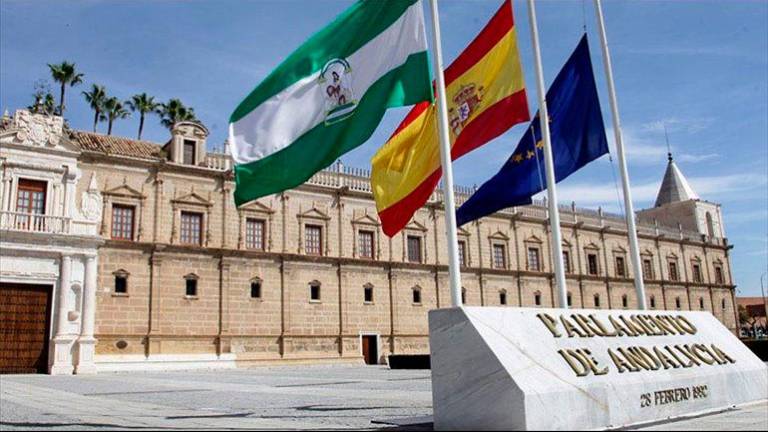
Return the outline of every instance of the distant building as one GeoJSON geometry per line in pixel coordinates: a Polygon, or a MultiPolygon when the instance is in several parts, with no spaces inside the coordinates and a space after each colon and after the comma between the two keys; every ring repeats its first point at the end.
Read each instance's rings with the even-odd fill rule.
{"type": "MultiPolygon", "coordinates": [[[[0,341],[0,371],[31,370],[54,373],[206,367],[222,367],[287,362],[384,362],[388,354],[428,353],[427,310],[450,305],[442,196],[439,189],[400,234],[391,239],[383,235],[372,198],[368,171],[334,164],[298,188],[235,207],[232,195],[234,184],[229,154],[206,152],[207,129],[198,123],[178,123],[165,145],[63,128],[61,119],[19,111],[11,118],[4,118],[0,130],[2,180],[0,218],[0,309],[4,325],[17,326],[19,340],[0,341]]],[[[655,208],[638,212],[642,269],[631,269],[624,218],[601,211],[562,206],[561,212],[569,304],[577,308],[628,309],[636,307],[633,273],[643,271],[650,309],[708,310],[734,332],[738,329],[730,257],[719,205],[697,199],[671,158],[655,208]]],[[[497,213],[458,230],[464,301],[467,305],[550,307],[555,303],[546,208],[540,203],[497,213]]],[[[473,191],[458,188],[459,203],[473,191]]]]}
{"type": "Polygon", "coordinates": [[[766,317],[766,312],[765,299],[761,297],[736,297],[737,307],[742,317],[740,320],[740,336],[745,337],[768,337],[768,321],[766,317]]]}

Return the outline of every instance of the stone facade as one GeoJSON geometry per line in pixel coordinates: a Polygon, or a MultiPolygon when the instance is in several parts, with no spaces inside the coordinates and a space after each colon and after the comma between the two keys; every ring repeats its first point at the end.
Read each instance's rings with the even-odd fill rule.
{"type": "MultiPolygon", "coordinates": [[[[278,362],[362,362],[362,336],[375,336],[380,363],[390,354],[428,354],[428,310],[450,305],[441,190],[437,191],[401,233],[390,239],[381,232],[366,170],[335,165],[317,174],[303,186],[235,208],[233,197],[234,183],[229,155],[204,151],[207,132],[201,125],[178,124],[166,146],[76,131],[61,139],[76,145],[77,169],[88,182],[77,182],[74,205],[82,207],[82,195],[94,186],[101,196],[95,326],[96,366],[101,370],[189,367],[229,367],[278,362]],[[115,208],[131,209],[133,225],[128,239],[115,239],[115,208]],[[184,159],[185,138],[196,157],[184,159]]],[[[540,204],[506,210],[459,229],[465,263],[462,273],[466,305],[552,306],[554,301],[552,263],[545,205],[540,204]]],[[[709,310],[730,329],[737,329],[728,243],[724,237],[663,225],[659,222],[638,224],[643,260],[650,260],[645,288],[656,309],[709,310]],[[669,275],[670,261],[678,268],[677,280],[669,275]],[[692,265],[699,269],[694,280],[692,265]]],[[[588,308],[634,308],[636,304],[625,224],[620,216],[564,205],[561,215],[564,247],[569,256],[568,285],[572,306],[588,308]],[[617,257],[623,257],[624,274],[618,268],[617,257]]],[[[460,203],[472,191],[458,190],[460,203]]]]}

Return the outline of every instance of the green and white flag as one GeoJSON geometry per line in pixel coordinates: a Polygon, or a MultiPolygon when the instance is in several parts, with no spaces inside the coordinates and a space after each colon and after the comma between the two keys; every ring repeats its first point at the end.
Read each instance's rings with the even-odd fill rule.
{"type": "Polygon", "coordinates": [[[235,163],[236,190],[235,199],[237,205],[300,185],[318,171],[330,165],[340,156],[364,143],[373,133],[387,108],[410,105],[433,99],[422,6],[419,0],[360,0],[297,49],[242,101],[230,118],[230,145],[235,163]]]}

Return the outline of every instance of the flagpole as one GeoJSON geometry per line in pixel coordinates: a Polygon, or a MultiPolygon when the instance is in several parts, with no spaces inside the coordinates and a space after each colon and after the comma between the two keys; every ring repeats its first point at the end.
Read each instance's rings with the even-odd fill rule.
{"type": "Polygon", "coordinates": [[[546,93],[544,83],[534,0],[528,0],[528,8],[534,51],[534,62],[539,103],[540,126],[544,143],[544,154],[545,170],[547,186],[550,228],[552,237],[552,249],[554,268],[558,299],[558,306],[567,310],[567,292],[563,262],[561,233],[554,167],[550,136],[549,121],[546,100],[546,93]]]}
{"type": "Polygon", "coordinates": [[[623,141],[615,89],[602,9],[601,0],[594,0],[597,17],[605,71],[613,120],[613,126],[624,198],[627,227],[630,245],[630,254],[634,270],[634,281],[638,302],[638,309],[646,310],[646,298],[635,222],[635,218],[623,141]]]}
{"type": "Polygon", "coordinates": [[[442,52],[441,51],[439,19],[437,0],[430,0],[433,25],[434,69],[436,81],[437,93],[438,125],[441,160],[444,182],[444,210],[446,221],[446,225],[451,295],[452,307],[462,307],[460,272],[458,254],[458,247],[455,204],[453,182],[450,141],[448,131],[447,102],[443,70],[442,52]]]}

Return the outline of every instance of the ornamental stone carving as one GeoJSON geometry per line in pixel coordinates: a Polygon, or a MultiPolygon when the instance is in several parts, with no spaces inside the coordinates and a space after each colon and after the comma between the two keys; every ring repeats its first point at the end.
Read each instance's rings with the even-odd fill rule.
{"type": "Polygon", "coordinates": [[[81,213],[88,221],[95,222],[100,220],[102,215],[103,202],[103,198],[98,188],[98,186],[95,173],[92,173],[88,189],[82,194],[81,205],[81,213]]]}

